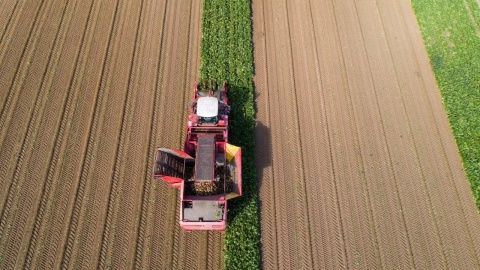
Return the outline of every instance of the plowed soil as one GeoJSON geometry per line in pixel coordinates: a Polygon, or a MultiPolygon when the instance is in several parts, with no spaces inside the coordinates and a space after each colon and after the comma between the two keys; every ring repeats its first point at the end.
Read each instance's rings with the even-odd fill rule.
{"type": "Polygon", "coordinates": [[[197,75],[199,55],[201,1],[62,0],[24,1],[7,0],[0,3],[0,257],[0,269],[30,268],[35,269],[109,268],[116,269],[148,268],[157,269],[217,269],[223,267],[222,240],[220,233],[185,233],[178,225],[178,191],[151,179],[152,160],[155,146],[182,148],[184,136],[185,105],[191,95],[190,90],[197,75]]]}
{"type": "Polygon", "coordinates": [[[480,221],[452,134],[409,1],[366,0],[348,1],[319,1],[297,0],[293,1],[253,0],[253,14],[256,102],[257,107],[256,158],[259,186],[261,249],[261,263],[264,269],[330,269],[347,268],[374,269],[476,269],[480,268],[480,221]]]}

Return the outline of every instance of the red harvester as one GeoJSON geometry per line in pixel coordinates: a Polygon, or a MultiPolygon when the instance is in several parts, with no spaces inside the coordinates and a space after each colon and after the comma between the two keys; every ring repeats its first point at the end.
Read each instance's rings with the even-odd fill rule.
{"type": "Polygon", "coordinates": [[[225,82],[219,88],[216,83],[206,83],[202,86],[195,84],[193,98],[189,105],[189,112],[187,124],[187,137],[185,141],[183,151],[164,148],[157,148],[155,153],[153,179],[162,179],[171,186],[180,189],[180,226],[186,230],[225,230],[227,217],[227,200],[242,195],[241,162],[241,148],[228,144],[228,116],[229,110],[227,92],[227,83],[225,82]]]}

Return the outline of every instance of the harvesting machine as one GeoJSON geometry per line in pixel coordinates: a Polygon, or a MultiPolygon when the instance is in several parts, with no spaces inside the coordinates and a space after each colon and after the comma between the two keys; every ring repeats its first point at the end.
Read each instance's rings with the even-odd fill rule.
{"type": "Polygon", "coordinates": [[[227,200],[242,195],[241,162],[241,148],[235,146],[228,143],[228,114],[230,109],[227,95],[228,89],[226,81],[220,87],[215,83],[195,84],[192,100],[189,104],[189,111],[186,128],[187,132],[183,151],[164,148],[157,148],[155,153],[153,173],[154,179],[161,179],[171,186],[180,190],[180,226],[186,230],[224,230],[226,226],[227,214],[227,200]]]}

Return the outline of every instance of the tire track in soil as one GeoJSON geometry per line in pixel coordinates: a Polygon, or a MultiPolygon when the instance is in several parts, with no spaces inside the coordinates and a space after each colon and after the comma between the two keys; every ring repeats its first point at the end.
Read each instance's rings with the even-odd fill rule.
{"type": "MultiPolygon", "coordinates": [[[[431,262],[427,259],[433,258],[435,262],[449,263],[442,253],[442,237],[439,237],[437,241],[430,241],[437,244],[437,249],[435,253],[431,254],[425,254],[426,246],[421,247],[425,240],[425,234],[421,232],[421,228],[414,228],[420,224],[425,228],[425,220],[419,220],[421,212],[435,213],[428,192],[425,188],[425,186],[422,182],[421,194],[413,187],[408,191],[404,193],[400,192],[400,196],[406,204],[404,214],[406,217],[406,231],[415,233],[409,233],[409,238],[412,245],[412,257],[416,267],[430,267],[431,262]],[[422,211],[421,208],[428,209],[422,211]],[[411,222],[416,219],[415,223],[411,222]]],[[[417,175],[411,175],[410,179],[424,180],[426,176],[417,152],[415,138],[419,136],[418,130],[412,129],[412,125],[410,109],[408,103],[408,95],[405,94],[405,87],[409,87],[404,81],[408,77],[398,71],[404,67],[394,63],[401,63],[395,56],[397,48],[389,40],[389,36],[395,31],[401,31],[398,24],[393,32],[389,23],[383,15],[381,22],[386,33],[386,41],[390,46],[390,52],[393,63],[393,76],[397,85],[396,87],[402,94],[400,98],[404,113],[404,124],[407,128],[407,132],[411,135],[410,140],[405,148],[409,159],[415,160],[417,170],[417,175]]],[[[424,229],[428,232],[433,232],[438,235],[438,227],[435,218],[432,216],[433,226],[433,230],[424,229]]],[[[381,3],[377,2],[376,4],[381,14],[382,8],[381,3]]],[[[435,235],[426,236],[435,240],[435,235]]],[[[408,56],[408,51],[403,50],[404,54],[408,56]]],[[[414,118],[421,122],[421,118],[414,118]]],[[[399,175],[400,179],[406,176],[399,175]]]]}
{"type": "MultiPolygon", "coordinates": [[[[339,146],[339,135],[336,129],[338,128],[335,124],[338,114],[332,106],[334,96],[332,93],[341,89],[345,82],[344,74],[340,68],[342,59],[342,54],[338,50],[340,43],[338,36],[338,27],[334,15],[334,8],[333,3],[329,3],[326,9],[323,8],[310,2],[311,20],[313,24],[315,51],[314,53],[317,64],[316,68],[318,81],[322,93],[318,101],[323,107],[323,116],[325,139],[323,143],[328,145],[328,151],[320,151],[325,153],[322,155],[328,175],[324,176],[327,180],[327,189],[321,189],[323,196],[330,199],[324,203],[328,206],[323,222],[333,220],[333,226],[324,225],[335,238],[329,239],[323,245],[323,249],[326,254],[334,260],[325,262],[325,265],[332,265],[336,267],[346,267],[347,261],[346,247],[344,249],[346,235],[341,214],[346,210],[341,207],[341,192],[339,180],[343,182],[336,160],[337,160],[335,148],[339,146]],[[335,250],[328,250],[328,246],[335,246],[335,250]],[[321,14],[321,17],[314,16],[313,14],[321,14]],[[334,28],[334,32],[329,30],[334,28]],[[342,75],[336,76],[337,73],[342,75]],[[338,57],[339,61],[335,61],[338,57]]],[[[314,89],[319,86],[313,86],[314,89]]]]}
{"type": "Polygon", "coordinates": [[[313,260],[318,264],[322,264],[321,268],[345,267],[345,252],[342,248],[344,233],[341,228],[340,211],[337,182],[335,180],[335,173],[333,159],[333,134],[330,120],[332,115],[327,114],[327,105],[326,98],[331,90],[331,85],[328,83],[329,79],[328,66],[322,65],[322,60],[324,55],[329,55],[329,53],[323,44],[323,40],[319,39],[321,33],[325,35],[325,29],[334,29],[333,20],[329,19],[328,13],[320,17],[325,19],[319,21],[317,16],[312,14],[322,14],[322,10],[329,11],[325,9],[319,9],[309,0],[307,13],[309,13],[312,26],[312,41],[313,50],[309,53],[312,53],[315,61],[315,66],[307,69],[311,71],[315,70],[315,75],[310,75],[316,79],[317,83],[307,88],[310,92],[310,100],[317,99],[310,106],[314,116],[319,113],[317,122],[312,118],[311,122],[305,124],[315,126],[315,123],[324,123],[323,129],[315,131],[316,137],[306,141],[316,142],[320,139],[319,145],[314,149],[326,149],[318,154],[308,150],[308,154],[317,154],[313,157],[306,157],[306,160],[317,160],[320,164],[309,165],[310,170],[305,170],[309,173],[317,167],[319,171],[313,173],[313,180],[320,175],[322,180],[320,184],[310,181],[313,185],[312,190],[315,190],[320,198],[320,210],[323,215],[319,217],[315,216],[314,220],[321,229],[317,234],[324,235],[333,235],[321,242],[317,241],[321,246],[316,247],[316,254],[322,251],[325,255],[325,260],[321,261],[313,260]],[[317,88],[321,90],[320,95],[318,95],[313,91],[317,88]],[[315,110],[315,104],[320,104],[321,110],[315,110]],[[316,25],[326,25],[317,29],[316,25]],[[324,134],[319,137],[318,134],[324,134]],[[329,248],[333,246],[336,248],[329,248]]]}
{"type": "Polygon", "coordinates": [[[106,213],[106,200],[102,197],[109,192],[111,179],[113,172],[114,160],[118,150],[118,139],[121,126],[121,118],[126,108],[125,103],[131,91],[128,87],[132,70],[133,54],[136,45],[141,4],[129,2],[119,10],[121,20],[116,42],[114,43],[112,56],[117,60],[112,63],[112,72],[107,75],[108,82],[105,86],[107,90],[105,98],[99,106],[97,128],[100,132],[95,135],[93,143],[91,159],[95,162],[87,174],[86,198],[81,207],[82,211],[79,220],[80,230],[76,232],[75,238],[77,239],[73,246],[72,256],[75,261],[75,267],[84,267],[95,268],[98,262],[99,245],[95,244],[95,239],[101,239],[102,230],[106,213]],[[92,257],[98,258],[93,261],[92,257]]]}
{"type": "Polygon", "coordinates": [[[328,117],[331,122],[331,127],[329,137],[334,143],[330,144],[332,164],[334,173],[334,189],[338,200],[337,206],[341,215],[341,219],[338,225],[341,233],[340,238],[345,254],[344,268],[359,265],[358,258],[363,251],[361,247],[357,247],[357,231],[355,225],[358,219],[357,214],[364,213],[362,202],[358,202],[355,197],[350,196],[357,191],[364,195],[364,189],[361,184],[363,167],[358,146],[358,135],[353,128],[355,124],[354,113],[351,107],[351,99],[345,66],[345,58],[342,48],[342,41],[340,35],[339,24],[337,16],[338,9],[334,1],[326,4],[325,12],[327,17],[331,19],[329,37],[323,36],[329,40],[329,44],[324,44],[327,48],[320,50],[322,62],[320,69],[323,73],[325,81],[332,84],[326,86],[326,108],[328,117]],[[344,179],[353,179],[348,182],[344,179]]]}
{"type": "MultiPolygon", "coordinates": [[[[322,179],[326,179],[321,184],[313,183],[312,190],[318,190],[320,204],[329,206],[329,208],[323,207],[321,215],[315,214],[317,223],[325,223],[325,215],[327,220],[335,220],[334,227],[330,229],[327,223],[322,225],[324,233],[320,232],[318,234],[331,234],[336,235],[334,239],[326,238],[323,242],[323,252],[327,254],[332,252],[328,250],[328,246],[333,246],[337,242],[337,260],[343,265],[346,258],[342,251],[340,246],[344,241],[344,233],[342,229],[342,222],[339,218],[343,210],[340,211],[338,184],[336,178],[340,178],[337,171],[334,161],[335,133],[331,130],[335,130],[335,125],[332,125],[331,120],[335,118],[335,114],[330,111],[329,102],[327,98],[333,89],[331,85],[342,84],[336,81],[329,83],[331,76],[329,66],[334,66],[327,62],[327,65],[323,64],[324,57],[331,61],[327,56],[334,58],[337,57],[332,52],[334,48],[325,46],[320,36],[326,36],[326,33],[314,26],[326,24],[326,29],[335,29],[332,36],[326,38],[335,40],[334,44],[339,44],[338,36],[334,36],[338,30],[334,20],[329,19],[334,13],[332,5],[327,10],[326,20],[314,23],[316,18],[313,14],[318,14],[318,6],[310,3],[308,10],[304,12],[310,14],[310,21],[312,24],[312,31],[315,38],[313,46],[313,50],[309,50],[314,57],[315,61],[315,67],[305,68],[311,71],[316,70],[315,75],[310,75],[318,79],[317,84],[306,88],[311,89],[309,95],[316,99],[316,103],[321,104],[320,111],[312,104],[310,110],[315,110],[318,116],[318,120],[313,119],[304,125],[312,127],[315,126],[315,122],[323,122],[325,126],[322,131],[321,139],[315,137],[307,140],[319,145],[313,149],[321,149],[324,144],[328,146],[322,155],[320,164],[312,164],[307,167],[309,172],[319,170],[312,175],[309,179],[314,179],[320,175],[322,179]],[[315,95],[314,89],[321,88],[321,95],[315,95]],[[322,204],[322,197],[329,198],[330,202],[323,199],[324,203],[322,204]],[[329,218],[330,212],[337,213],[329,218]],[[327,186],[327,190],[320,187],[327,186]]],[[[321,262],[324,268],[331,268],[333,264],[338,266],[337,261],[327,261],[321,262]]],[[[302,136],[306,136],[320,133],[318,131],[313,130],[302,136]]],[[[303,161],[312,160],[310,161],[318,160],[318,157],[306,157],[303,161]]],[[[303,59],[308,59],[307,54],[303,59]]],[[[337,71],[332,71],[335,73],[342,73],[337,71]]],[[[317,247],[318,253],[321,247],[317,247]]],[[[305,116],[303,118],[307,119],[309,117],[305,116]]]]}
{"type": "MultiPolygon", "coordinates": [[[[280,115],[280,112],[274,112],[277,110],[276,106],[271,106],[273,107],[265,112],[259,109],[257,116],[257,120],[260,119],[264,123],[264,118],[269,122],[271,121],[270,128],[271,126],[272,144],[270,145],[283,145],[282,141],[285,141],[293,137],[285,136],[288,138],[282,140],[276,137],[282,132],[274,130],[282,125],[280,123],[274,124],[278,121],[276,117],[266,117],[260,118],[259,113],[265,113],[265,115],[280,115]]],[[[262,188],[260,188],[260,193],[259,198],[266,198],[266,196],[270,196],[271,191],[275,193],[275,203],[279,209],[292,209],[290,208],[285,208],[285,206],[279,206],[277,202],[285,199],[285,193],[282,194],[280,188],[282,188],[281,185],[286,185],[289,183],[283,183],[279,181],[281,179],[289,179],[292,177],[285,176],[284,178],[285,173],[280,173],[277,175],[274,173],[280,169],[275,169],[273,173],[274,174],[273,179],[277,178],[278,180],[271,180],[271,182],[275,182],[275,188],[266,189],[264,195],[262,192],[262,188]]],[[[269,57],[272,51],[279,51],[279,49],[271,50],[269,51],[267,48],[266,58],[271,59],[266,66],[267,71],[266,72],[267,75],[265,80],[269,80],[267,81],[270,82],[270,77],[273,85],[277,82],[277,78],[275,77],[274,73],[280,74],[280,72],[272,72],[268,71],[270,68],[270,63],[274,64],[273,70],[277,66],[289,66],[284,63],[277,64],[276,61],[280,61],[274,55],[269,57]]],[[[270,249],[271,250],[278,250],[278,254],[283,254],[283,256],[278,255],[285,260],[289,259],[283,251],[284,248],[289,248],[289,244],[288,241],[297,241],[296,239],[292,239],[292,236],[289,236],[290,239],[286,241],[279,241],[278,246],[270,249]]],[[[285,236],[281,229],[285,226],[282,222],[278,220],[282,214],[281,212],[277,212],[276,215],[277,220],[274,227],[275,232],[280,238],[285,236]]],[[[269,93],[270,101],[266,104],[281,104],[283,102],[275,100],[275,96],[272,94],[278,87],[270,85],[264,85],[265,89],[269,89],[269,93]]],[[[333,233],[329,235],[334,235],[337,243],[341,244],[341,241],[338,241],[338,237],[341,237],[341,233],[339,230],[338,223],[332,221],[333,227],[332,225],[333,233]]],[[[266,207],[273,204],[268,201],[261,201],[261,212],[262,210],[261,218],[263,215],[263,211],[270,210],[266,207]]],[[[272,29],[276,28],[275,24],[270,17],[270,26],[268,18],[267,21],[265,29],[272,29]]],[[[332,201],[331,206],[336,207],[336,200],[334,192],[330,192],[330,198],[332,201]]],[[[275,152],[281,150],[275,149],[272,149],[273,155],[273,163],[272,167],[276,168],[275,164],[275,160],[281,159],[280,157],[276,158],[275,152]]],[[[281,38],[277,38],[273,37],[271,44],[275,44],[283,42],[285,39],[281,38]]],[[[267,255],[272,257],[276,257],[276,255],[271,255],[262,251],[262,263],[266,263],[265,259],[267,255]]],[[[265,230],[270,229],[267,225],[269,224],[262,225],[261,221],[262,239],[265,234],[265,230]]],[[[255,83],[257,87],[256,89],[259,90],[258,86],[263,83],[259,83],[257,79],[262,73],[258,72],[255,77],[255,83]]],[[[323,264],[328,265],[328,262],[311,261],[312,264],[323,264]]],[[[292,267],[292,264],[285,264],[285,261],[277,263],[284,266],[281,267],[285,267],[285,265],[290,265],[286,267],[292,267]]],[[[293,91],[289,87],[285,87],[282,91],[283,92],[293,91]]],[[[272,8],[266,8],[264,10],[272,10],[272,13],[276,14],[278,12],[272,8]]],[[[295,83],[299,85],[303,83],[301,79],[299,80],[295,79],[295,83]]],[[[342,249],[339,245],[338,251],[339,256],[342,256],[342,249]]],[[[262,240],[262,247],[267,245],[269,243],[262,240]]],[[[300,131],[301,133],[303,128],[309,128],[300,124],[300,131]]],[[[316,201],[312,199],[309,205],[315,205],[316,201]]],[[[263,177],[262,183],[268,182],[264,175],[263,177]]],[[[279,82],[280,87],[284,87],[285,83],[279,82]]],[[[270,36],[266,32],[266,38],[268,42],[270,36]]],[[[309,233],[312,234],[316,229],[311,229],[309,233]]],[[[296,55],[296,49],[293,45],[293,51],[296,55]]],[[[297,92],[297,98],[303,93],[297,92]]],[[[286,101],[292,99],[287,97],[283,99],[286,101]]],[[[282,166],[282,164],[279,164],[279,167],[285,168],[287,166],[282,166]]],[[[297,246],[294,242],[290,247],[297,246]]],[[[256,54],[255,58],[257,63],[258,56],[256,54]]],[[[255,13],[254,11],[254,26],[255,24],[255,13]]],[[[278,77],[282,78],[286,76],[280,75],[278,77]]],[[[264,223],[268,222],[268,219],[265,219],[264,223]]],[[[293,61],[297,60],[294,55],[293,61]]],[[[303,107],[299,113],[304,111],[303,107]]],[[[293,129],[297,129],[295,125],[294,125],[293,129]]],[[[332,178],[327,176],[327,180],[332,178]]],[[[309,258],[304,258],[304,260],[309,260],[309,258]]],[[[309,247],[313,249],[318,247],[309,247]]],[[[276,264],[276,262],[268,262],[271,263],[276,264]]],[[[285,54],[279,53],[280,56],[285,54]]],[[[301,74],[301,72],[296,73],[294,74],[301,74]]],[[[297,175],[297,173],[294,173],[293,176],[297,175]]],[[[307,171],[304,173],[308,174],[309,172],[307,171]]],[[[306,182],[306,186],[310,183],[306,182]]],[[[302,87],[297,87],[298,90],[302,87]]],[[[276,46],[282,46],[281,44],[276,46]]],[[[265,105],[266,108],[269,105],[265,105]]],[[[328,169],[328,163],[326,163],[328,169]]],[[[315,178],[319,176],[317,174],[315,178]]],[[[307,211],[311,211],[309,208],[307,211]]],[[[301,242],[301,239],[297,240],[301,242]]],[[[258,96],[257,100],[260,98],[258,96]]],[[[302,147],[304,149],[308,149],[306,148],[302,147]]],[[[268,17],[268,15],[264,16],[268,17]]],[[[282,28],[281,26],[278,28],[282,28]]],[[[300,137],[296,135],[294,136],[300,137]]],[[[286,162],[287,164],[290,162],[286,162]]],[[[274,94],[278,95],[277,93],[274,94]]],[[[256,144],[259,145],[259,143],[256,144]]]]}
{"type": "MultiPolygon", "coordinates": [[[[309,146],[304,146],[302,156],[307,181],[307,190],[316,191],[308,196],[309,215],[311,224],[320,224],[311,227],[310,231],[315,232],[318,225],[325,233],[328,228],[322,221],[321,214],[326,215],[323,208],[322,197],[328,197],[327,189],[321,187],[332,185],[333,170],[329,160],[332,155],[330,150],[332,146],[330,140],[334,137],[329,134],[329,127],[317,127],[315,123],[323,122],[327,125],[330,118],[325,111],[325,104],[320,97],[326,94],[318,95],[312,89],[322,89],[322,74],[319,66],[318,53],[315,39],[310,37],[315,37],[317,32],[314,28],[313,19],[311,15],[312,9],[308,2],[298,6],[303,8],[292,21],[300,23],[294,27],[299,36],[291,38],[296,44],[294,69],[300,71],[296,72],[297,92],[303,109],[299,118],[301,143],[308,142],[309,146]],[[316,152],[310,149],[320,149],[326,145],[328,146],[322,157],[316,152]],[[317,104],[321,104],[320,109],[315,109],[317,104]],[[307,61],[312,56],[315,61],[307,61]]],[[[375,261],[373,244],[366,245],[362,243],[375,243],[375,235],[369,203],[370,203],[366,182],[362,173],[365,169],[361,157],[361,153],[357,153],[357,159],[349,162],[357,164],[357,171],[348,173],[356,173],[360,181],[349,182],[341,191],[348,191],[345,196],[354,199],[350,201],[353,209],[342,209],[342,212],[350,212],[350,217],[345,218],[345,224],[353,223],[347,231],[349,233],[346,241],[352,243],[347,249],[353,254],[349,267],[359,267],[370,268],[367,263],[375,261]],[[356,192],[361,192],[364,196],[351,196],[356,192]],[[357,229],[356,224],[360,224],[357,229]]],[[[332,262],[323,262],[322,267],[319,266],[322,262],[313,258],[313,262],[317,265],[313,268],[330,268],[332,262]]],[[[322,247],[315,240],[316,250],[313,254],[319,254],[322,247]]],[[[354,143],[358,143],[358,134],[346,135],[352,138],[354,143]]],[[[310,238],[316,239],[323,234],[319,232],[310,238]]],[[[335,206],[336,201],[328,202],[329,207],[335,206]]],[[[328,188],[335,191],[335,185],[328,188]]],[[[335,28],[330,28],[335,36],[335,28]]],[[[348,94],[344,100],[351,98],[348,94]]]]}
{"type": "Polygon", "coordinates": [[[54,50],[58,54],[57,64],[63,67],[64,72],[60,73],[56,72],[51,84],[53,89],[52,93],[65,93],[63,100],[61,114],[61,121],[57,128],[57,134],[51,160],[48,166],[48,172],[45,181],[45,186],[42,192],[42,196],[39,204],[31,238],[27,251],[25,263],[23,268],[32,268],[34,264],[36,268],[46,269],[53,267],[53,262],[56,252],[48,252],[51,245],[58,246],[59,236],[64,222],[47,222],[53,219],[52,213],[65,213],[66,204],[62,203],[62,201],[56,189],[64,190],[63,187],[66,181],[58,181],[58,177],[53,176],[59,160],[60,153],[65,152],[65,134],[68,134],[69,126],[67,122],[71,117],[71,108],[77,96],[75,91],[72,91],[75,76],[75,72],[79,67],[79,56],[84,39],[90,31],[87,27],[87,22],[90,17],[92,5],[85,1],[86,5],[79,7],[77,2],[69,1],[66,11],[69,17],[63,25],[60,31],[62,39],[61,44],[55,47],[54,50]],[[82,30],[81,33],[70,32],[72,25],[77,26],[84,25],[76,30],[82,30]],[[45,255],[40,267],[38,264],[42,251],[45,255]],[[37,246],[38,241],[42,244],[37,246]],[[48,267],[45,265],[48,260],[48,267]],[[74,55],[73,62],[71,56],[74,55]],[[52,229],[51,224],[55,225],[52,229]],[[57,238],[52,239],[53,235],[57,238]]]}
{"type": "MultiPolygon", "coordinates": [[[[406,231],[411,252],[403,256],[409,256],[403,259],[404,264],[414,259],[413,254],[420,241],[415,240],[426,236],[431,237],[436,230],[432,217],[424,219],[423,224],[414,230],[410,226],[409,220],[421,218],[422,212],[428,212],[427,208],[421,209],[425,206],[422,191],[404,179],[418,179],[419,175],[417,170],[410,170],[409,160],[414,160],[412,149],[412,142],[406,134],[409,134],[407,117],[401,102],[402,98],[399,90],[389,94],[379,89],[398,89],[397,78],[394,69],[394,62],[390,57],[378,52],[382,46],[388,47],[383,28],[379,10],[375,16],[370,16],[371,20],[363,19],[364,36],[371,40],[366,48],[372,68],[372,75],[374,84],[378,90],[376,92],[377,100],[383,120],[384,132],[386,138],[388,151],[390,156],[389,163],[393,170],[395,183],[392,193],[397,192],[400,209],[388,212],[393,213],[401,212],[404,220],[404,228],[388,232],[389,226],[379,231],[383,237],[380,241],[381,250],[388,253],[389,257],[396,257],[401,253],[391,250],[393,233],[406,231]],[[422,230],[418,233],[411,233],[422,230]]],[[[431,241],[429,248],[422,247],[432,253],[423,259],[425,263],[429,263],[429,259],[442,254],[438,242],[431,241]]],[[[362,5],[359,12],[364,14],[376,10],[375,2],[369,1],[366,5],[362,5]]],[[[437,260],[442,268],[441,264],[442,260],[437,260]]],[[[389,263],[388,258],[383,263],[389,263]]],[[[366,18],[368,16],[360,16],[366,18]]]]}

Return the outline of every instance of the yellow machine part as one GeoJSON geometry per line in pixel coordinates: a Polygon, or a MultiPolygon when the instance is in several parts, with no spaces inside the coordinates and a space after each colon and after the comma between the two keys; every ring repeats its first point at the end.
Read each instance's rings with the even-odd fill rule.
{"type": "Polygon", "coordinates": [[[232,160],[237,152],[237,151],[241,148],[227,143],[226,146],[226,158],[228,162],[232,160]]]}

